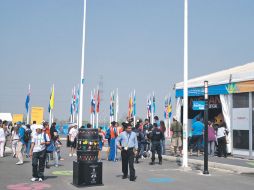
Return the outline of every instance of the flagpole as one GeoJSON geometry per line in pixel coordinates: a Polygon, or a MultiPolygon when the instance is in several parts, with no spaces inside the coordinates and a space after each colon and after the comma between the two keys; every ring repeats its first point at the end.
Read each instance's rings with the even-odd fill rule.
{"type": "Polygon", "coordinates": [[[152,117],[151,115],[152,119],[152,125],[154,122],[154,110],[155,112],[154,105],[154,97],[155,95],[153,91],[153,96],[151,102],[152,100],[152,117]]]}
{"type": "Polygon", "coordinates": [[[82,125],[83,117],[82,119],[83,113],[83,96],[84,80],[84,71],[85,55],[85,42],[86,26],[86,0],[84,0],[84,6],[83,23],[83,31],[82,40],[83,38],[82,43],[82,50],[81,67],[81,73],[80,90],[80,96],[79,113],[79,129],[82,125]]]}
{"type": "Polygon", "coordinates": [[[183,158],[182,167],[186,168],[187,166],[188,168],[188,0],[184,0],[184,99],[183,122],[183,158]]]}

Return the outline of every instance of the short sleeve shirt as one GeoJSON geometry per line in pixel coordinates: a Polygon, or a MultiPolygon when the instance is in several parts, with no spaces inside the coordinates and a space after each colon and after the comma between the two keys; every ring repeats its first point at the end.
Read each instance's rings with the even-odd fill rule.
{"type": "Polygon", "coordinates": [[[49,142],[50,140],[48,135],[44,133],[38,134],[39,133],[35,133],[33,136],[32,141],[30,142],[34,143],[34,147],[33,152],[40,152],[46,149],[46,145],[45,144],[41,145],[41,143],[44,143],[46,139],[46,142],[49,142]]]}
{"type": "Polygon", "coordinates": [[[71,128],[71,129],[69,133],[70,137],[70,141],[73,142],[74,142],[75,139],[78,133],[78,130],[74,128],[71,128]]]}

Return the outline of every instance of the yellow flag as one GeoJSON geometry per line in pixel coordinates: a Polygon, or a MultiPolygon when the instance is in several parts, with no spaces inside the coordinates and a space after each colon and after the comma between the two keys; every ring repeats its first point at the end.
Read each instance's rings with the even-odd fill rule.
{"type": "Polygon", "coordinates": [[[50,109],[52,110],[54,107],[54,84],[53,86],[50,99],[50,109]]]}

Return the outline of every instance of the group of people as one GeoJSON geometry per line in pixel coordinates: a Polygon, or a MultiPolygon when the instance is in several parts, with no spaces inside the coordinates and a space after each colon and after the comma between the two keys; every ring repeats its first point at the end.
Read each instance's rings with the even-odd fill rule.
{"type": "Polygon", "coordinates": [[[48,122],[43,122],[42,124],[38,124],[34,121],[32,125],[27,124],[20,122],[14,123],[14,125],[5,121],[0,121],[0,157],[5,157],[5,147],[8,140],[12,141],[11,142],[12,150],[12,157],[18,159],[17,165],[23,165],[24,161],[24,157],[31,159],[32,163],[32,177],[31,181],[44,181],[44,168],[50,168],[49,162],[55,157],[54,165],[58,168],[59,160],[63,160],[60,154],[60,148],[62,145],[58,133],[56,129],[56,123],[52,123],[50,128],[48,122]]]}

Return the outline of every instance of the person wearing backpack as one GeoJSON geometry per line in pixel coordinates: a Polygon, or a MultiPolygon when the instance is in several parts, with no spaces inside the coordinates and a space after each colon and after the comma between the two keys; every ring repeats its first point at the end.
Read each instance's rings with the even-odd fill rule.
{"type": "Polygon", "coordinates": [[[29,124],[27,124],[26,127],[24,136],[24,140],[26,149],[25,153],[27,158],[29,158],[29,157],[31,142],[32,131],[29,124]]]}
{"type": "Polygon", "coordinates": [[[32,172],[32,176],[31,181],[33,182],[37,181],[42,182],[44,179],[44,170],[45,166],[46,154],[47,147],[50,143],[50,139],[48,135],[43,131],[43,126],[41,125],[36,125],[36,132],[33,136],[31,142],[30,157],[32,160],[32,168],[33,168],[32,172]]]}

